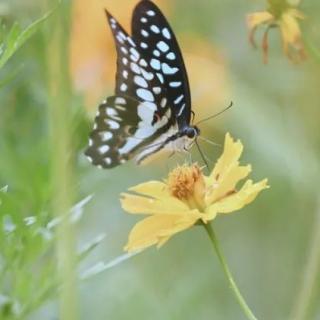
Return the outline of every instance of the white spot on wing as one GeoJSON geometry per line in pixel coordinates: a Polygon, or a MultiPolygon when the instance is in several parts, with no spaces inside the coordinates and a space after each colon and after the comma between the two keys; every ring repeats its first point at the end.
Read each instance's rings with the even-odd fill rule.
{"type": "Polygon", "coordinates": [[[132,39],[130,38],[132,37],[127,37],[127,40],[131,46],[135,47],[136,46],[132,39]]]}
{"type": "Polygon", "coordinates": [[[146,49],[148,48],[148,46],[145,42],[141,42],[140,44],[141,48],[146,49]]]}
{"type": "Polygon", "coordinates": [[[159,41],[161,42],[158,42],[157,47],[163,52],[167,52],[169,50],[169,46],[163,41],[159,41]]]}
{"type": "Polygon", "coordinates": [[[179,96],[174,100],[174,104],[179,104],[182,100],[184,96],[185,95],[181,95],[179,96]]]}
{"type": "Polygon", "coordinates": [[[142,36],[147,37],[149,36],[149,34],[146,30],[142,29],[141,32],[142,36]]]}
{"type": "Polygon", "coordinates": [[[140,66],[145,67],[149,66],[148,65],[145,59],[141,59],[139,62],[140,66]]]}
{"type": "Polygon", "coordinates": [[[155,94],[160,94],[161,92],[161,88],[159,87],[155,87],[152,89],[155,94]]]}
{"type": "Polygon", "coordinates": [[[165,38],[170,39],[171,39],[171,35],[168,29],[169,28],[163,28],[162,33],[165,38]]]}
{"type": "Polygon", "coordinates": [[[150,10],[146,12],[148,16],[155,16],[155,12],[152,10],[150,10]]]}
{"type": "Polygon", "coordinates": [[[163,73],[170,75],[175,74],[179,69],[175,67],[171,68],[173,67],[171,67],[166,63],[162,63],[162,69],[163,73]]]}
{"type": "Polygon", "coordinates": [[[120,42],[118,43],[124,44],[124,40],[119,36],[121,35],[116,35],[116,39],[120,42]]]}
{"type": "Polygon", "coordinates": [[[160,57],[160,51],[156,49],[156,50],[153,51],[154,56],[159,57],[160,57]]]}
{"type": "Polygon", "coordinates": [[[147,22],[147,18],[143,17],[139,20],[143,23],[146,23],[147,22]]]}
{"type": "Polygon", "coordinates": [[[105,131],[104,132],[100,132],[99,134],[100,136],[102,141],[105,142],[111,139],[113,135],[112,134],[111,132],[105,131]]]}
{"type": "Polygon", "coordinates": [[[119,114],[112,108],[110,107],[106,109],[106,114],[109,116],[116,116],[119,114]]]}
{"type": "Polygon", "coordinates": [[[174,88],[178,87],[182,85],[182,82],[175,81],[177,82],[170,82],[169,85],[170,87],[174,88]]]}
{"type": "Polygon", "coordinates": [[[184,110],[186,105],[184,104],[183,104],[179,111],[178,116],[179,118],[181,116],[184,110]]]}
{"type": "Polygon", "coordinates": [[[169,53],[165,56],[170,60],[175,60],[176,59],[176,55],[172,52],[169,53]]]}
{"type": "Polygon", "coordinates": [[[151,72],[148,72],[143,69],[141,69],[143,77],[147,80],[149,81],[153,79],[154,76],[153,75],[151,72]]]}
{"type": "Polygon", "coordinates": [[[162,108],[166,107],[167,101],[167,99],[166,98],[162,98],[161,102],[160,103],[160,104],[162,108]]]}
{"type": "Polygon", "coordinates": [[[107,157],[109,158],[105,158],[104,161],[107,165],[110,165],[112,162],[111,158],[107,157]]]}
{"type": "Polygon", "coordinates": [[[125,70],[123,70],[122,74],[125,79],[129,78],[128,77],[128,72],[125,70]]]}
{"type": "Polygon", "coordinates": [[[136,63],[132,62],[131,61],[130,67],[132,71],[133,72],[137,74],[140,74],[140,68],[136,63]]]}
{"type": "Polygon", "coordinates": [[[150,30],[157,34],[160,33],[160,29],[155,25],[152,25],[150,28],[150,30]]]}
{"type": "Polygon", "coordinates": [[[148,86],[148,85],[146,81],[143,77],[139,76],[135,76],[134,78],[134,82],[139,86],[145,88],[149,87],[148,86]]]}
{"type": "Polygon", "coordinates": [[[117,97],[115,100],[115,104],[126,104],[126,100],[125,99],[121,97],[117,97]]]}
{"type": "Polygon", "coordinates": [[[124,54],[128,54],[128,50],[126,48],[122,46],[121,49],[121,50],[124,54]]]}
{"type": "Polygon", "coordinates": [[[120,37],[124,40],[128,39],[127,38],[127,36],[121,31],[118,32],[119,37],[120,37]]]}
{"type": "Polygon", "coordinates": [[[160,70],[161,68],[160,61],[157,59],[153,59],[155,58],[151,59],[150,64],[152,68],[156,70],[160,70]]]}
{"type": "Polygon", "coordinates": [[[142,99],[145,101],[154,101],[154,97],[152,93],[148,90],[144,89],[139,89],[141,88],[137,89],[137,95],[142,99]]]}
{"type": "Polygon", "coordinates": [[[110,147],[108,145],[105,145],[101,146],[97,149],[100,154],[104,154],[109,151],[110,147]]]}
{"type": "Polygon", "coordinates": [[[161,83],[163,84],[164,82],[164,78],[162,74],[161,73],[157,73],[157,76],[161,83]]]}
{"type": "Polygon", "coordinates": [[[128,61],[128,59],[124,57],[123,59],[122,57],[122,61],[124,65],[127,65],[128,61]]]}
{"type": "Polygon", "coordinates": [[[143,122],[147,124],[151,125],[151,124],[153,120],[154,114],[154,110],[150,108],[149,109],[149,105],[145,103],[143,103],[138,106],[138,115],[143,122]]]}
{"type": "Polygon", "coordinates": [[[132,48],[134,47],[130,48],[130,53],[138,59],[139,59],[140,55],[138,51],[134,48],[132,48]]]}
{"type": "Polygon", "coordinates": [[[120,128],[120,126],[118,122],[108,119],[107,120],[106,118],[105,123],[110,126],[111,129],[115,130],[120,128]]]}
{"type": "Polygon", "coordinates": [[[122,83],[120,87],[120,90],[124,92],[127,90],[128,86],[124,83],[122,83]]]}

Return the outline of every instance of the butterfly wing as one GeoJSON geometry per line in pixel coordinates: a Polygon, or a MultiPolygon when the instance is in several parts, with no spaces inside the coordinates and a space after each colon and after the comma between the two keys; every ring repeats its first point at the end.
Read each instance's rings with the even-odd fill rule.
{"type": "Polygon", "coordinates": [[[143,0],[138,3],[133,13],[132,22],[132,39],[139,47],[141,54],[147,62],[149,70],[154,73],[161,79],[166,91],[166,96],[172,109],[175,114],[180,129],[190,124],[191,114],[191,98],[188,78],[181,51],[175,36],[168,22],[160,10],[155,4],[148,0],[143,0]]]}
{"type": "Polygon", "coordinates": [[[107,17],[116,44],[117,56],[117,67],[115,97],[110,97],[101,104],[95,120],[94,128],[90,136],[89,146],[85,153],[93,164],[105,168],[112,168],[133,158],[139,163],[151,155],[165,148],[179,137],[179,129],[190,123],[190,94],[187,76],[179,47],[172,31],[166,20],[158,8],[149,1],[143,0],[137,6],[133,15],[133,36],[130,37],[112,15],[106,11],[107,17]],[[139,23],[144,23],[144,16],[150,17],[148,24],[151,35],[157,22],[161,35],[156,32],[149,39],[144,39],[147,31],[139,23]]]}
{"type": "Polygon", "coordinates": [[[159,149],[160,145],[156,141],[165,134],[168,129],[174,126],[173,119],[170,107],[167,111],[167,114],[154,124],[154,111],[144,102],[140,102],[131,98],[123,96],[110,97],[99,106],[99,110],[96,116],[94,129],[90,135],[89,146],[86,151],[85,154],[94,165],[104,168],[111,168],[123,163],[138,155],[137,162],[159,149]]]}
{"type": "Polygon", "coordinates": [[[160,81],[140,52],[140,48],[136,44],[134,40],[130,37],[122,27],[110,13],[106,11],[108,21],[115,41],[117,53],[117,62],[116,85],[115,91],[116,95],[125,95],[133,98],[139,101],[146,101],[160,116],[163,115],[168,107],[165,90],[160,81]]]}

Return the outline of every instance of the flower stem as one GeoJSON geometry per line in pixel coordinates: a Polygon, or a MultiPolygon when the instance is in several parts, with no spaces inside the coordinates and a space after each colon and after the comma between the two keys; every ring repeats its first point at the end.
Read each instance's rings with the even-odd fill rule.
{"type": "Polygon", "coordinates": [[[234,280],[230,270],[220,248],[219,242],[212,227],[210,223],[206,224],[203,223],[204,228],[205,228],[217,255],[224,272],[226,277],[235,296],[241,308],[249,320],[257,320],[257,319],[247,304],[245,300],[241,294],[239,289],[236,284],[234,280]]]}
{"type": "Polygon", "coordinates": [[[299,292],[297,300],[294,307],[293,313],[291,319],[298,320],[309,319],[310,313],[311,313],[315,297],[318,287],[317,279],[320,273],[320,252],[319,248],[320,238],[320,201],[318,207],[315,218],[312,234],[312,238],[310,242],[310,247],[306,265],[302,273],[304,277],[300,287],[298,291],[299,292]]]}

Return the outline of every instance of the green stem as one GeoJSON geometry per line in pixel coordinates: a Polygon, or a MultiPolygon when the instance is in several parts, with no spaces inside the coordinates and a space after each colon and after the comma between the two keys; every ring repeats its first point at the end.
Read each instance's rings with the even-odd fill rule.
{"type": "Polygon", "coordinates": [[[310,247],[306,265],[302,273],[303,275],[303,281],[298,291],[299,293],[294,308],[291,319],[298,320],[311,319],[311,314],[313,305],[314,297],[316,294],[318,288],[318,284],[317,280],[319,276],[320,272],[320,252],[319,248],[320,238],[320,201],[317,210],[313,227],[312,236],[310,243],[310,247]]]}
{"type": "Polygon", "coordinates": [[[226,277],[235,296],[241,308],[249,320],[257,320],[257,319],[247,304],[235,282],[225,259],[220,248],[219,242],[211,225],[211,224],[207,223],[209,224],[203,224],[204,228],[205,228],[217,255],[224,272],[226,277]]]}
{"type": "Polygon", "coordinates": [[[57,0],[60,4],[55,12],[49,32],[51,41],[48,45],[48,59],[50,102],[50,114],[51,146],[52,154],[51,158],[52,164],[52,185],[53,189],[52,204],[53,211],[57,218],[62,220],[57,226],[56,233],[57,275],[61,287],[59,300],[60,320],[74,320],[79,319],[78,308],[78,293],[76,269],[76,238],[74,226],[70,220],[68,213],[72,205],[74,197],[73,166],[74,168],[73,151],[72,147],[73,145],[70,129],[72,126],[72,94],[68,63],[69,59],[68,54],[69,34],[71,3],[69,0],[61,1],[57,0]]]}

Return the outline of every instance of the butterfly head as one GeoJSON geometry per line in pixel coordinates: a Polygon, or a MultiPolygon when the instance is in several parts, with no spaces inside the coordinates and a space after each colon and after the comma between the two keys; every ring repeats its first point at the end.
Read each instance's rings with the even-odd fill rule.
{"type": "Polygon", "coordinates": [[[189,126],[185,128],[183,134],[184,132],[184,135],[188,137],[188,138],[193,140],[198,136],[200,135],[200,129],[196,126],[189,126]]]}

